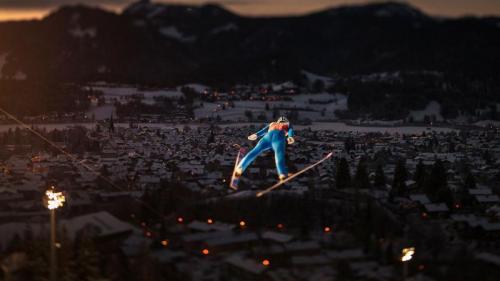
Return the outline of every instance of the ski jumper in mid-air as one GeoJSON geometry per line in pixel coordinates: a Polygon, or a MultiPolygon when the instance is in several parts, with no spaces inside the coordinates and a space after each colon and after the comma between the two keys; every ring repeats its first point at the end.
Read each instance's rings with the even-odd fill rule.
{"type": "Polygon", "coordinates": [[[291,144],[295,142],[294,137],[294,132],[288,120],[284,117],[280,117],[276,122],[272,122],[256,133],[249,136],[248,139],[254,141],[261,137],[262,137],[254,148],[240,161],[235,170],[235,176],[240,177],[246,169],[256,158],[258,156],[264,152],[269,150],[273,150],[278,174],[280,180],[284,180],[289,176],[285,161],[285,153],[286,143],[291,144]]]}

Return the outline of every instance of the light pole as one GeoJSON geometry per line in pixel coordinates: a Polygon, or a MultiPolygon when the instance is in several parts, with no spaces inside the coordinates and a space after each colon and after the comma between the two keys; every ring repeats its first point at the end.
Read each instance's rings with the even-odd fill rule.
{"type": "Polygon", "coordinates": [[[44,199],[44,205],[49,209],[50,213],[50,222],[51,226],[50,241],[50,281],[57,281],[56,267],[57,269],[56,248],[56,225],[55,210],[60,207],[62,207],[65,201],[65,197],[62,192],[55,192],[55,187],[53,186],[46,191],[44,199]]]}
{"type": "Polygon", "coordinates": [[[403,280],[405,281],[408,275],[408,265],[409,261],[413,258],[413,256],[415,253],[415,248],[413,247],[409,247],[407,248],[403,248],[402,251],[401,261],[403,262],[403,280]]]}

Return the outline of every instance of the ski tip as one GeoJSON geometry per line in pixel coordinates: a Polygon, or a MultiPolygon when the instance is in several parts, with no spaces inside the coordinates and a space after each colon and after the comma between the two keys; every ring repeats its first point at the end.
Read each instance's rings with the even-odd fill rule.
{"type": "Polygon", "coordinates": [[[333,151],[329,153],[326,157],[327,158],[329,158],[333,156],[334,152],[333,151]]]}
{"type": "Polygon", "coordinates": [[[256,195],[256,197],[260,197],[265,194],[262,192],[258,192],[256,195]]]}

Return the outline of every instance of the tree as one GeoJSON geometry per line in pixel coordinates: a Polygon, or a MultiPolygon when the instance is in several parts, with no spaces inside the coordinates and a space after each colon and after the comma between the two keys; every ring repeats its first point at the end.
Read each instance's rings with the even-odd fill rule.
{"type": "Polygon", "coordinates": [[[386,178],[382,165],[378,164],[375,172],[374,185],[377,188],[385,188],[386,184],[386,178]]]}
{"type": "Polygon", "coordinates": [[[109,125],[109,131],[110,133],[114,133],[115,129],[113,115],[112,113],[110,118],[109,125]]]}
{"type": "Polygon", "coordinates": [[[350,137],[346,139],[344,143],[344,146],[347,152],[349,153],[350,151],[355,149],[355,142],[353,138],[351,137],[350,137]]]}
{"type": "Polygon", "coordinates": [[[368,188],[372,187],[371,186],[369,178],[366,167],[365,160],[361,159],[358,164],[354,179],[354,186],[359,189],[368,188]]]}
{"type": "Polygon", "coordinates": [[[445,168],[443,164],[440,160],[437,160],[432,167],[430,174],[426,182],[424,190],[428,197],[434,200],[438,200],[437,195],[438,191],[444,188],[447,188],[447,177],[445,168]]]}
{"type": "Polygon", "coordinates": [[[406,190],[407,170],[405,165],[405,161],[401,158],[397,163],[395,169],[392,187],[391,192],[394,195],[402,196],[406,194],[406,190]]]}
{"type": "Polygon", "coordinates": [[[416,170],[413,178],[416,183],[416,184],[420,191],[423,188],[427,177],[426,173],[425,166],[422,161],[423,160],[420,160],[416,167],[416,170]]]}
{"type": "Polygon", "coordinates": [[[253,118],[253,114],[251,110],[245,110],[244,115],[245,113],[245,115],[248,119],[250,122],[253,118]]]}
{"type": "Polygon", "coordinates": [[[320,79],[316,79],[313,83],[312,87],[312,91],[316,93],[318,93],[324,91],[325,87],[325,85],[324,81],[320,79]]]}
{"type": "Polygon", "coordinates": [[[337,165],[336,174],[336,186],[338,189],[342,189],[350,187],[351,183],[351,178],[349,166],[347,160],[343,157],[338,161],[337,165]]]}
{"type": "Polygon", "coordinates": [[[476,182],[475,178],[471,172],[469,172],[465,178],[464,183],[464,185],[467,190],[470,189],[475,189],[476,187],[476,182]]]}
{"type": "Polygon", "coordinates": [[[466,175],[463,186],[459,189],[457,196],[460,203],[463,207],[470,206],[472,203],[473,199],[469,192],[470,189],[475,189],[476,187],[476,182],[475,178],[470,171],[466,175]]]}
{"type": "Polygon", "coordinates": [[[76,274],[78,280],[88,281],[99,280],[102,278],[102,275],[99,268],[100,262],[100,257],[98,252],[95,247],[94,241],[84,233],[82,233],[76,242],[77,249],[75,258],[75,262],[76,266],[74,269],[74,274],[76,274]]]}

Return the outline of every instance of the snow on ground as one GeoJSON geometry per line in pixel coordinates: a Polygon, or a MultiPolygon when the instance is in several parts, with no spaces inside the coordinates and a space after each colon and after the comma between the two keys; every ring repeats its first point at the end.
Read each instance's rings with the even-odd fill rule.
{"type": "Polygon", "coordinates": [[[149,18],[153,18],[162,13],[166,8],[167,7],[163,6],[158,5],[158,6],[154,8],[151,12],[148,13],[147,17],[149,18]]]}
{"type": "Polygon", "coordinates": [[[304,74],[310,83],[314,83],[316,80],[320,80],[324,82],[325,87],[327,87],[331,86],[334,82],[334,80],[330,77],[318,75],[304,70],[301,70],[302,74],[304,74]]]}
{"type": "Polygon", "coordinates": [[[192,42],[196,40],[196,36],[187,36],[178,30],[177,27],[173,26],[166,26],[168,27],[163,27],[159,29],[159,32],[163,35],[172,39],[174,39],[183,42],[192,42]]]}
{"type": "MultiPolygon", "coordinates": [[[[421,126],[391,126],[387,127],[381,126],[359,126],[349,125],[345,123],[341,122],[314,122],[310,125],[294,125],[294,129],[299,130],[305,129],[318,130],[328,130],[340,132],[372,133],[377,133],[375,132],[394,134],[396,133],[401,134],[420,134],[424,132],[428,133],[433,132],[439,133],[456,132],[459,130],[453,128],[445,127],[433,127],[429,128],[421,126]]],[[[269,120],[265,122],[255,123],[235,123],[231,124],[219,125],[221,127],[241,127],[245,125],[254,125],[258,127],[263,125],[267,123],[272,120],[269,120]]]]}
{"type": "Polygon", "coordinates": [[[427,117],[435,116],[437,122],[438,121],[442,121],[444,120],[441,114],[441,107],[439,103],[435,101],[431,101],[426,107],[425,109],[421,110],[415,110],[410,112],[409,117],[413,117],[414,121],[423,121],[426,115],[427,117]]]}
{"type": "Polygon", "coordinates": [[[270,85],[265,85],[271,87],[273,91],[281,91],[287,89],[292,89],[297,87],[293,82],[289,81],[278,84],[274,84],[274,83],[270,85]]]}
{"type": "Polygon", "coordinates": [[[205,91],[205,90],[209,90],[212,89],[208,86],[201,84],[193,83],[189,83],[191,84],[186,84],[177,88],[179,90],[184,87],[186,87],[190,88],[199,93],[201,93],[205,91]]]}
{"type": "Polygon", "coordinates": [[[14,76],[14,78],[12,79],[17,80],[25,80],[27,79],[27,75],[23,72],[19,70],[18,70],[14,76]]]}
{"type": "MultiPolygon", "coordinates": [[[[436,127],[428,128],[420,126],[407,126],[399,127],[393,126],[389,127],[375,126],[354,126],[339,122],[315,122],[310,125],[294,125],[294,128],[298,130],[304,129],[319,130],[330,130],[344,132],[357,132],[362,133],[375,132],[388,133],[392,134],[396,133],[403,134],[419,134],[423,132],[456,132],[459,130],[446,127],[436,127]]],[[[59,124],[37,124],[33,127],[41,129],[45,128],[48,131],[56,129],[60,130],[72,126],[82,126],[88,128],[95,128],[95,123],[61,123],[59,124]]],[[[171,129],[175,128],[183,130],[185,124],[150,123],[139,123],[138,126],[143,127],[166,129],[171,129]]],[[[226,127],[239,127],[251,125],[260,126],[273,120],[268,120],[258,123],[247,123],[243,122],[239,123],[222,124],[218,125],[223,128],[226,127]]],[[[21,126],[14,124],[7,125],[0,125],[0,132],[4,132],[21,126]]],[[[209,125],[196,123],[197,124],[188,124],[189,127],[193,128],[210,126],[209,125]]],[[[114,123],[115,127],[129,127],[129,123],[114,123]]]]}
{"type": "Polygon", "coordinates": [[[103,120],[111,117],[111,115],[115,116],[116,118],[116,115],[115,110],[116,112],[115,106],[111,105],[104,105],[102,106],[91,106],[89,110],[87,112],[87,116],[90,118],[94,117],[96,121],[97,120],[103,120]]]}
{"type": "Polygon", "coordinates": [[[475,123],[474,124],[475,126],[482,127],[487,127],[491,125],[494,126],[500,126],[500,121],[492,120],[482,120],[475,123]]]}
{"type": "MultiPolygon", "coordinates": [[[[2,53],[4,54],[0,54],[0,80],[2,77],[2,70],[7,61],[7,59],[8,53],[2,53]]],[[[18,70],[14,76],[13,75],[12,79],[17,80],[25,80],[27,79],[27,75],[22,71],[18,70]]]]}
{"type": "Polygon", "coordinates": [[[144,98],[143,102],[151,104],[154,102],[154,97],[166,97],[176,99],[183,97],[184,95],[181,91],[176,89],[172,90],[168,89],[146,90],[142,90],[135,87],[129,86],[87,86],[86,89],[90,89],[102,92],[104,97],[107,101],[113,99],[113,98],[117,99],[129,97],[133,95],[142,95],[144,98]]]}
{"type": "Polygon", "coordinates": [[[155,98],[160,97],[167,97],[173,99],[178,99],[185,96],[180,90],[176,89],[170,90],[171,89],[142,90],[135,87],[127,86],[112,86],[103,84],[103,85],[95,83],[91,86],[86,86],[85,89],[90,90],[99,91],[103,93],[106,104],[101,106],[92,106],[86,114],[90,117],[94,114],[97,121],[108,118],[115,112],[115,107],[112,105],[117,101],[123,104],[128,103],[130,96],[137,95],[143,96],[142,103],[150,105],[156,104],[155,98]]]}
{"type": "Polygon", "coordinates": [[[359,79],[364,83],[368,82],[381,81],[400,81],[401,79],[401,73],[398,71],[394,72],[380,72],[363,75],[360,75],[354,76],[359,79]]]}
{"type": "Polygon", "coordinates": [[[212,103],[204,102],[202,107],[195,109],[194,112],[196,118],[216,118],[218,115],[222,120],[235,121],[245,121],[249,119],[245,116],[245,111],[251,111],[254,118],[262,115],[266,116],[266,120],[272,120],[274,108],[280,111],[280,115],[296,108],[299,114],[299,119],[309,119],[314,121],[325,120],[331,120],[336,119],[335,110],[347,110],[347,96],[336,94],[323,93],[319,94],[304,94],[293,96],[291,101],[234,101],[234,107],[230,107],[225,103],[212,103]],[[265,110],[267,103],[269,106],[269,110],[265,110]]]}
{"type": "Polygon", "coordinates": [[[83,28],[82,28],[78,26],[73,28],[68,31],[73,37],[80,38],[87,37],[94,38],[97,34],[97,30],[95,27],[83,28]]]}
{"type": "Polygon", "coordinates": [[[357,120],[353,121],[353,123],[361,125],[371,125],[390,126],[395,126],[395,125],[403,123],[404,120],[400,119],[401,120],[357,120]]]}
{"type": "Polygon", "coordinates": [[[217,27],[213,29],[212,29],[211,33],[214,34],[218,34],[223,32],[234,31],[238,30],[238,26],[234,23],[231,22],[227,24],[222,26],[217,27]]]}

